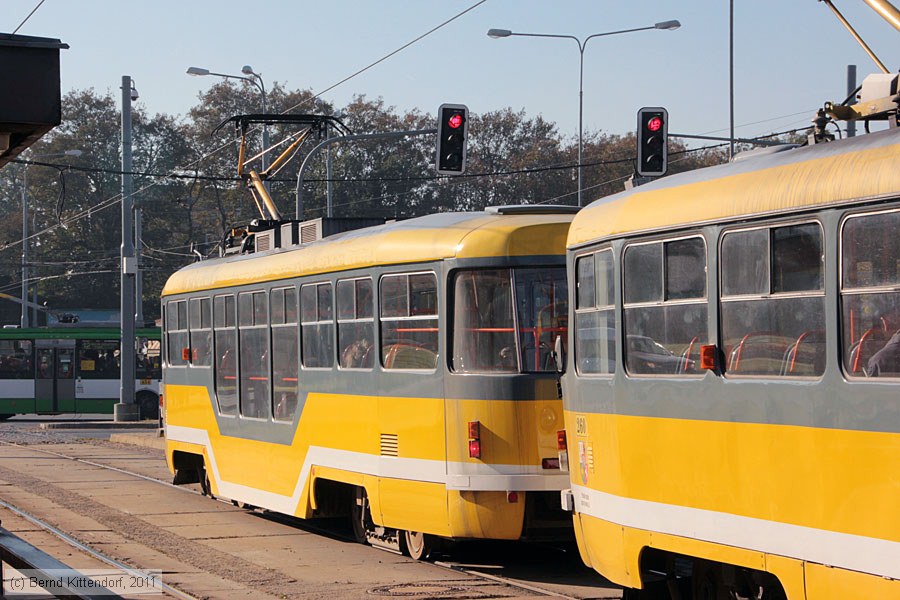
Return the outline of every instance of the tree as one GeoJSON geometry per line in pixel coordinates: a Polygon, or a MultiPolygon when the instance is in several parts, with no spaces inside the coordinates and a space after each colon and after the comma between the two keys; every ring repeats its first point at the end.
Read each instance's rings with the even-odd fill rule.
{"type": "MultiPolygon", "coordinates": [[[[561,136],[555,123],[510,108],[480,114],[470,113],[467,173],[461,176],[439,177],[434,170],[435,141],[433,134],[338,143],[332,146],[334,216],[400,219],[443,211],[470,211],[501,204],[576,204],[577,194],[577,140],[561,136]]],[[[143,213],[144,315],[158,317],[160,292],[171,272],[197,259],[216,256],[226,231],[259,216],[244,182],[237,177],[238,138],[232,125],[216,128],[231,116],[261,112],[258,91],[246,82],[221,81],[198,96],[198,102],[182,120],[165,114],[150,115],[137,104],[133,109],[134,201],[143,213]]],[[[120,115],[115,98],[88,90],[72,91],[63,98],[63,124],[34,146],[31,156],[78,148],[85,152],[80,158],[47,159],[57,166],[28,166],[28,199],[32,217],[31,270],[40,279],[39,298],[55,308],[118,308],[120,233],[120,115]]],[[[267,99],[270,113],[336,115],[356,134],[434,129],[435,116],[415,110],[402,112],[381,100],[358,95],[339,110],[305,90],[289,90],[274,81],[267,99]]],[[[591,200],[622,190],[625,179],[634,172],[635,136],[587,132],[584,138],[584,199],[591,200]]],[[[0,257],[0,290],[17,296],[20,283],[22,164],[0,169],[0,257]]],[[[298,173],[302,160],[321,139],[310,135],[290,161],[269,179],[272,199],[285,219],[294,216],[298,173]]],[[[303,189],[305,219],[326,215],[326,151],[311,158],[303,189]]],[[[670,174],[724,161],[724,150],[691,151],[670,139],[670,174]]],[[[296,126],[275,124],[269,127],[272,159],[296,136],[296,126]]],[[[0,302],[0,320],[18,322],[19,305],[0,302]]],[[[248,157],[261,151],[258,131],[248,132],[248,157]]],[[[258,159],[249,168],[261,169],[258,159]]]]}

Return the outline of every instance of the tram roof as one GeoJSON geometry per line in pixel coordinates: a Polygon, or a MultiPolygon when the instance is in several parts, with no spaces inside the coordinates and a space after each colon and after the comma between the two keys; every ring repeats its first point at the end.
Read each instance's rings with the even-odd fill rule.
{"type": "Polygon", "coordinates": [[[248,254],[203,261],[182,268],[170,277],[162,292],[162,296],[204,289],[211,289],[382,265],[411,264],[448,259],[480,258],[500,256],[559,255],[564,254],[566,235],[574,214],[495,214],[487,212],[440,213],[337,234],[315,242],[262,254],[248,254]]]}
{"type": "Polygon", "coordinates": [[[593,202],[580,212],[572,223],[567,244],[571,247],[620,235],[677,228],[731,219],[813,209],[821,206],[894,196],[900,193],[900,128],[741,160],[727,164],[678,174],[593,202]]]}

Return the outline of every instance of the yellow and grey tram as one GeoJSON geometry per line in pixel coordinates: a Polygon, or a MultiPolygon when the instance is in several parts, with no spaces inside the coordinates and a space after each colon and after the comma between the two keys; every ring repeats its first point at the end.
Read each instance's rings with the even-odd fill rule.
{"type": "Polygon", "coordinates": [[[509,206],[472,213],[444,213],[345,232],[308,243],[199,262],[174,273],[164,288],[164,405],[168,464],[179,482],[201,481],[213,494],[298,517],[350,514],[358,540],[424,557],[436,538],[518,539],[571,532],[571,517],[559,507],[559,492],[568,486],[568,474],[560,468],[557,433],[564,425],[551,352],[556,339],[567,331],[566,236],[573,212],[565,207],[509,206]]]}
{"type": "Polygon", "coordinates": [[[583,561],[639,598],[900,598],[900,236],[900,128],[777,152],[666,178],[591,204],[573,219],[568,241],[573,319],[563,386],[572,488],[562,498],[573,511],[576,535],[583,561]]]}

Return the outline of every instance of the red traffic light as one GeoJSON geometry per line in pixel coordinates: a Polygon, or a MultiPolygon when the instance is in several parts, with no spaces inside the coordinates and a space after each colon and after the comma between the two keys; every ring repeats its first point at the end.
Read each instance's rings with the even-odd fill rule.
{"type": "Polygon", "coordinates": [[[662,128],[663,124],[663,120],[658,116],[654,116],[648,121],[646,126],[649,131],[654,132],[658,131],[662,128]]]}
{"type": "Polygon", "coordinates": [[[455,113],[448,119],[447,123],[451,128],[456,129],[462,126],[464,121],[463,117],[461,113],[455,113]]]}

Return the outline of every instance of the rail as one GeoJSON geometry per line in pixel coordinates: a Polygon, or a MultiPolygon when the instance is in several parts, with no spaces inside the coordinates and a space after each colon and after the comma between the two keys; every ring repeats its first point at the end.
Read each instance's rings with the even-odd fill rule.
{"type": "MultiPolygon", "coordinates": [[[[76,573],[72,568],[42,551],[4,528],[0,527],[0,579],[2,579],[4,562],[18,570],[28,570],[36,572],[41,580],[54,582],[54,585],[44,587],[50,592],[54,594],[56,598],[83,600],[101,599],[108,600],[123,597],[99,586],[86,589],[75,582],[70,583],[68,578],[59,576],[60,571],[64,571],[76,573]]],[[[2,587],[0,587],[0,597],[6,597],[2,587]]]]}

